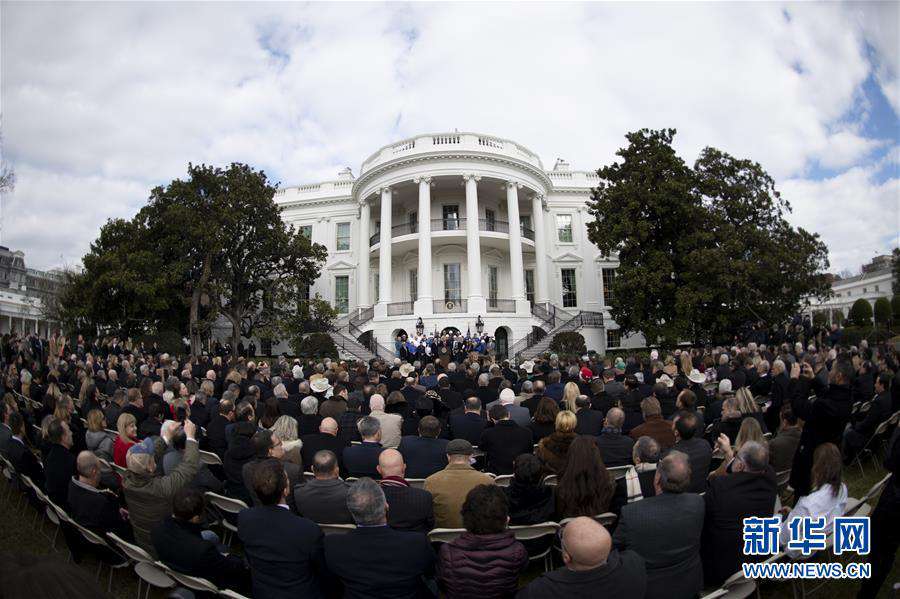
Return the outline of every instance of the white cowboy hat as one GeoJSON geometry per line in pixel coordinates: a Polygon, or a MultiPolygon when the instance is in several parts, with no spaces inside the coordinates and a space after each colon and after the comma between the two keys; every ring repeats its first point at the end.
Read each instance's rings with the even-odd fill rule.
{"type": "Polygon", "coordinates": [[[522,363],[521,367],[526,373],[531,374],[533,371],[535,365],[533,361],[529,360],[522,363]]]}
{"type": "Polygon", "coordinates": [[[410,363],[405,363],[400,366],[399,371],[402,377],[407,377],[416,370],[410,363]]]}
{"type": "Polygon", "coordinates": [[[664,373],[657,377],[656,382],[661,383],[667,387],[667,388],[671,388],[674,384],[673,379],[664,373]]]}
{"type": "Polygon", "coordinates": [[[312,381],[310,387],[314,393],[325,393],[330,387],[328,379],[324,377],[320,377],[312,381]]]}
{"type": "Polygon", "coordinates": [[[700,384],[704,383],[706,381],[706,377],[696,369],[692,369],[687,378],[692,382],[700,384]]]}

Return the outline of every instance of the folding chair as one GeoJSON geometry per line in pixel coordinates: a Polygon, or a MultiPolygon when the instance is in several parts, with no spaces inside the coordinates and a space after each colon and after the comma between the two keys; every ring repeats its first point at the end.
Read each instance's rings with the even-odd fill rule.
{"type": "Polygon", "coordinates": [[[229,599],[250,599],[236,592],[229,589],[220,589],[219,593],[221,597],[225,597],[229,599]]]}
{"type": "Polygon", "coordinates": [[[858,452],[854,458],[853,463],[859,467],[862,477],[865,473],[862,460],[867,455],[874,458],[874,452],[872,447],[879,440],[887,436],[889,430],[896,426],[895,414],[885,420],[878,425],[875,430],[862,449],[858,452]]]}
{"type": "Polygon", "coordinates": [[[417,488],[424,488],[425,478],[408,478],[406,480],[410,487],[417,488]]]}
{"type": "Polygon", "coordinates": [[[509,487],[515,475],[497,475],[494,480],[495,485],[502,487],[509,487]]]}
{"type": "Polygon", "coordinates": [[[552,552],[554,539],[556,539],[561,525],[554,522],[545,522],[539,524],[520,526],[510,526],[509,530],[513,532],[517,540],[521,541],[528,552],[530,562],[540,559],[544,560],[544,572],[550,571],[553,567],[552,552]]]}
{"type": "Polygon", "coordinates": [[[308,481],[316,479],[315,478],[315,474],[312,472],[308,471],[304,471],[302,474],[304,481],[308,481]]]}
{"type": "Polygon", "coordinates": [[[74,521],[70,520],[71,524],[79,531],[84,539],[97,550],[95,554],[98,561],[98,567],[96,577],[99,579],[104,564],[109,566],[110,570],[107,592],[111,592],[111,589],[114,570],[130,566],[130,561],[115,548],[97,534],[74,521]]]}
{"type": "MultiPolygon", "coordinates": [[[[720,588],[708,594],[702,596],[701,599],[717,599],[721,598],[730,599],[744,599],[754,594],[757,599],[761,598],[758,584],[756,580],[745,578],[743,574],[743,570],[739,570],[724,582],[720,588]]],[[[761,563],[773,563],[783,558],[786,555],[780,551],[779,553],[766,559],[761,563]]]]}
{"type": "Polygon", "coordinates": [[[547,475],[542,479],[542,484],[546,486],[556,486],[558,482],[558,475],[547,475]]]}
{"type": "Polygon", "coordinates": [[[218,595],[220,592],[217,586],[210,581],[204,578],[191,576],[175,571],[162,562],[158,561],[154,564],[158,567],[162,568],[167,575],[176,581],[176,583],[191,590],[218,595]]]}
{"type": "MultiPolygon", "coordinates": [[[[614,526],[617,521],[617,515],[611,512],[607,512],[602,514],[591,517],[593,519],[609,530],[614,526]]],[[[564,529],[567,524],[574,519],[573,517],[562,519],[559,523],[560,530],[564,529]]]]}
{"type": "Polygon", "coordinates": [[[201,450],[199,450],[199,455],[201,463],[208,465],[215,465],[222,466],[223,463],[220,457],[216,454],[212,452],[201,450]]]}
{"type": "Polygon", "coordinates": [[[205,496],[210,502],[222,515],[220,521],[226,532],[224,541],[225,545],[230,545],[230,541],[232,534],[237,532],[237,526],[228,520],[226,515],[230,515],[236,518],[237,514],[242,510],[250,508],[245,502],[238,499],[231,498],[211,492],[206,492],[205,496]]]}
{"type": "Polygon", "coordinates": [[[427,533],[428,540],[432,543],[448,543],[453,541],[467,531],[463,528],[435,528],[427,533]]]}
{"type": "Polygon", "coordinates": [[[324,535],[345,534],[357,528],[355,524],[318,524],[324,535]]]}
{"type": "Polygon", "coordinates": [[[616,480],[623,478],[627,475],[628,471],[634,466],[628,465],[623,466],[611,467],[607,468],[607,470],[610,474],[614,476],[616,480]]]}
{"type": "Polygon", "coordinates": [[[871,506],[868,502],[875,497],[883,490],[891,476],[890,473],[872,486],[861,499],[848,498],[848,502],[843,515],[846,516],[867,516],[871,511],[871,506]]]}
{"type": "Polygon", "coordinates": [[[140,547],[124,540],[113,533],[108,532],[107,536],[124,555],[134,563],[134,570],[138,578],[138,590],[137,597],[140,599],[143,582],[147,583],[145,597],[149,597],[150,588],[170,589],[175,585],[175,581],[162,569],[157,566],[152,556],[140,547]]]}

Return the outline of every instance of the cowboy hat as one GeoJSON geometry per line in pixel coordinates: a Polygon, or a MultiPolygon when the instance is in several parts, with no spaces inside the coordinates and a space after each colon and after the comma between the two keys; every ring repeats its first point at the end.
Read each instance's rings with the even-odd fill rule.
{"type": "Polygon", "coordinates": [[[323,377],[319,377],[311,381],[310,387],[314,393],[325,393],[330,387],[329,383],[327,378],[323,377]]]}
{"type": "Polygon", "coordinates": [[[690,381],[694,383],[700,384],[705,383],[706,377],[696,369],[692,369],[687,377],[690,381]]]}
{"type": "Polygon", "coordinates": [[[532,374],[535,365],[533,361],[529,360],[527,360],[521,364],[521,368],[528,374],[532,374]]]}
{"type": "Polygon", "coordinates": [[[410,363],[405,363],[400,366],[399,371],[402,377],[407,377],[415,371],[415,369],[410,363]]]}

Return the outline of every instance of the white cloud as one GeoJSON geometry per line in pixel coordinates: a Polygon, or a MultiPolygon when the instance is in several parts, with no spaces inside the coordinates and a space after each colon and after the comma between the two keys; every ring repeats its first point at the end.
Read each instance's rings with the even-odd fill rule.
{"type": "MultiPolygon", "coordinates": [[[[691,162],[705,144],[757,161],[787,185],[823,185],[803,180],[813,164],[849,172],[829,180],[856,204],[879,201],[873,195],[855,194],[854,167],[865,169],[886,138],[895,143],[896,130],[868,137],[846,116],[864,101],[860,87],[874,71],[886,94],[897,85],[897,28],[880,24],[897,13],[897,5],[728,3],[718,4],[443,4],[5,3],[2,25],[4,131],[7,155],[18,171],[19,186],[4,208],[4,242],[25,251],[30,265],[40,267],[76,262],[107,216],[133,214],[153,185],[183,175],[188,162],[250,162],[291,185],[332,177],[344,164],[354,168],[382,144],[425,131],[475,130],[512,138],[540,153],[549,168],[556,156],[564,156],[577,168],[594,168],[612,161],[625,132],[642,127],[678,127],[678,150],[691,162]],[[34,232],[34,228],[66,231],[65,236],[34,232]],[[875,50],[871,61],[864,40],[875,50]]],[[[835,264],[868,228],[830,237],[835,264]]],[[[806,213],[799,203],[796,218],[815,219],[806,213]]]]}

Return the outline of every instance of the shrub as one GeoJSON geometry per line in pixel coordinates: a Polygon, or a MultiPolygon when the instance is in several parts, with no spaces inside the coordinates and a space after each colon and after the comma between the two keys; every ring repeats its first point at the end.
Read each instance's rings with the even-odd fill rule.
{"type": "Polygon", "coordinates": [[[818,327],[822,327],[827,326],[828,322],[828,315],[826,311],[816,311],[813,315],[813,324],[818,327]]]}
{"type": "Polygon", "coordinates": [[[840,326],[844,323],[845,317],[842,310],[838,309],[834,309],[836,310],[832,310],[832,322],[840,326]]]}
{"type": "Polygon", "coordinates": [[[843,329],[841,345],[846,346],[859,346],[861,341],[866,338],[870,345],[881,343],[887,341],[891,338],[891,333],[885,329],[875,329],[871,326],[863,327],[850,326],[843,329]]]}
{"type": "Polygon", "coordinates": [[[874,318],[876,323],[880,325],[888,325],[892,319],[892,309],[890,301],[885,297],[881,297],[876,300],[874,308],[874,318]]]}
{"type": "Polygon", "coordinates": [[[900,294],[893,296],[891,300],[892,311],[893,315],[893,323],[900,323],[900,294]]]}
{"type": "Polygon", "coordinates": [[[850,310],[849,319],[853,326],[862,327],[866,327],[872,325],[872,316],[873,314],[872,307],[868,300],[861,298],[854,302],[850,310]]]}
{"type": "Polygon", "coordinates": [[[327,357],[334,359],[338,359],[338,350],[332,338],[326,333],[315,332],[294,340],[291,344],[293,349],[298,357],[306,359],[319,359],[327,357]]]}
{"type": "Polygon", "coordinates": [[[152,348],[153,344],[156,343],[160,352],[164,352],[176,355],[184,353],[183,335],[177,331],[170,330],[138,336],[134,340],[136,346],[142,341],[148,351],[152,348]]]}
{"type": "Polygon", "coordinates": [[[565,332],[557,333],[551,341],[550,348],[553,352],[560,354],[582,355],[587,352],[586,344],[583,335],[575,331],[565,332]]]}

